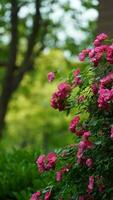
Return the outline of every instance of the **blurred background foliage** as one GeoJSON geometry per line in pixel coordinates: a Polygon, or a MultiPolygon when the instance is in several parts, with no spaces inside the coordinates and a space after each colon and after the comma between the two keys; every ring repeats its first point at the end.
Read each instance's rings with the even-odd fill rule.
{"type": "MultiPolygon", "coordinates": [[[[98,4],[97,0],[91,1],[85,0],[77,1],[77,3],[73,3],[73,1],[66,0],[60,1],[50,0],[52,1],[42,0],[40,7],[41,22],[39,33],[36,37],[33,56],[34,62],[33,66],[25,73],[18,87],[12,94],[8,101],[5,116],[5,126],[3,130],[0,131],[4,133],[1,142],[1,148],[8,151],[14,148],[24,148],[33,149],[35,148],[42,149],[42,152],[48,152],[49,150],[70,144],[73,140],[73,136],[67,133],[70,117],[67,117],[61,113],[55,112],[50,106],[50,99],[51,95],[56,88],[59,81],[62,81],[61,76],[65,77],[69,70],[73,67],[77,68],[80,64],[79,64],[76,56],[81,49],[93,39],[95,35],[98,4]],[[48,83],[47,78],[48,71],[57,71],[56,80],[51,84],[48,83]],[[40,53],[37,51],[42,48],[40,53]]],[[[35,12],[35,1],[24,1],[18,0],[17,2],[19,7],[18,16],[19,23],[18,24],[18,33],[19,41],[17,45],[18,51],[17,58],[15,62],[16,68],[15,75],[19,71],[21,63],[24,59],[27,48],[27,41],[29,36],[32,31],[32,19],[35,12]]],[[[10,44],[11,26],[10,21],[11,5],[11,1],[5,0],[0,1],[0,10],[1,14],[0,23],[0,45],[1,49],[0,58],[0,66],[1,64],[0,73],[0,92],[2,97],[3,90],[5,82],[5,76],[7,76],[7,71],[6,66],[2,67],[4,65],[3,60],[7,61],[7,59],[10,49],[10,44]]],[[[5,107],[2,104],[0,107],[5,107]]]]}
{"type": "Polygon", "coordinates": [[[66,118],[65,114],[61,113],[56,113],[56,111],[50,107],[50,98],[54,90],[57,88],[58,80],[55,81],[51,84],[48,83],[47,77],[47,73],[52,70],[54,71],[58,71],[57,75],[56,75],[59,80],[61,75],[64,76],[68,73],[68,69],[71,67],[64,57],[63,52],[59,50],[55,49],[47,53],[41,55],[36,62],[35,67],[36,69],[25,76],[24,80],[21,83],[21,85],[18,90],[13,97],[9,107],[9,109],[6,120],[7,127],[6,128],[6,132],[2,142],[3,147],[8,150],[15,147],[21,148],[26,147],[32,148],[37,147],[38,149],[42,148],[46,152],[53,149],[55,147],[59,147],[64,146],[72,142],[72,138],[71,134],[67,135],[67,133],[69,118],[70,117],[66,118]],[[59,140],[62,140],[62,144],[60,144],[59,140]],[[36,67],[39,66],[40,70],[36,67]],[[63,139],[65,136],[65,140],[63,139]]]}
{"type": "MultiPolygon", "coordinates": [[[[78,60],[78,53],[84,48],[89,47],[96,34],[98,26],[98,15],[102,9],[99,11],[99,1],[104,7],[105,1],[97,0],[14,0],[1,0],[0,3],[0,199],[5,200],[26,200],[30,198],[31,193],[43,187],[48,180],[48,175],[42,179],[38,173],[35,163],[36,157],[41,153],[46,153],[55,149],[63,147],[74,142],[75,142],[74,136],[68,131],[68,124],[72,117],[56,111],[50,107],[50,98],[52,93],[56,90],[58,83],[64,80],[70,69],[75,69],[79,67],[83,71],[86,67],[86,65],[81,65],[78,60]],[[47,78],[47,74],[51,71],[57,72],[56,78],[52,84],[48,83],[47,78]]],[[[113,0],[108,0],[112,2],[108,5],[112,8],[113,0]]],[[[82,118],[87,117],[87,114],[83,113],[82,118]]]]}

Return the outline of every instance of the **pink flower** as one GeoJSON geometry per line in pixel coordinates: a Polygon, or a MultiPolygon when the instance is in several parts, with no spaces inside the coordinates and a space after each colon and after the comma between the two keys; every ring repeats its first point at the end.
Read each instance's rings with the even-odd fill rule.
{"type": "Polygon", "coordinates": [[[94,176],[90,176],[89,179],[88,189],[88,193],[92,193],[94,186],[94,176]]]}
{"type": "Polygon", "coordinates": [[[31,198],[29,199],[32,200],[38,200],[39,198],[37,197],[40,197],[41,193],[40,191],[35,192],[37,193],[32,194],[31,198]]]}
{"type": "Polygon", "coordinates": [[[80,141],[79,146],[79,147],[83,152],[87,147],[86,142],[84,141],[80,141]]]}
{"type": "Polygon", "coordinates": [[[50,169],[54,167],[57,159],[57,155],[55,153],[51,152],[52,153],[48,153],[47,158],[48,163],[47,164],[47,169],[50,169]]]}
{"type": "Polygon", "coordinates": [[[68,164],[68,165],[61,168],[61,172],[64,173],[68,172],[71,166],[68,164]]]}
{"type": "Polygon", "coordinates": [[[62,172],[60,171],[56,173],[56,181],[59,182],[62,180],[62,172]]]}
{"type": "Polygon", "coordinates": [[[99,39],[95,39],[94,43],[93,43],[95,47],[102,45],[101,44],[100,40],[99,39]]]}
{"type": "Polygon", "coordinates": [[[111,128],[111,136],[110,136],[113,141],[113,125],[111,128]]]}
{"type": "Polygon", "coordinates": [[[55,73],[53,72],[49,72],[48,75],[48,81],[51,82],[55,79],[55,73]]]}
{"type": "Polygon", "coordinates": [[[113,64],[113,43],[112,45],[108,47],[107,52],[107,61],[111,64],[113,64]]]}
{"type": "Polygon", "coordinates": [[[100,45],[102,46],[96,47],[89,52],[89,55],[90,61],[94,63],[94,66],[97,66],[103,55],[106,51],[108,47],[107,45],[100,45]]]}
{"type": "Polygon", "coordinates": [[[104,33],[102,33],[98,35],[97,38],[98,40],[102,41],[108,38],[108,35],[104,33]]]}
{"type": "Polygon", "coordinates": [[[66,101],[65,97],[63,100],[62,95],[58,90],[57,92],[53,93],[52,97],[51,98],[51,102],[50,100],[51,107],[55,108],[53,109],[59,109],[57,110],[61,111],[65,109],[65,99],[66,101]]]}
{"type": "Polygon", "coordinates": [[[93,46],[97,46],[96,47],[101,45],[101,42],[107,39],[109,37],[104,33],[102,33],[98,35],[95,40],[93,44],[95,45],[93,46]]]}
{"type": "Polygon", "coordinates": [[[84,129],[82,128],[78,130],[76,130],[76,135],[78,136],[82,136],[84,132],[84,129]]]}
{"type": "Polygon", "coordinates": [[[79,200],[85,200],[85,197],[83,196],[79,196],[79,200]]]}
{"type": "Polygon", "coordinates": [[[69,163],[68,165],[61,168],[61,170],[56,173],[56,181],[59,182],[62,180],[62,175],[65,173],[69,172],[69,171],[71,167],[71,165],[69,163]]]}
{"type": "Polygon", "coordinates": [[[113,71],[111,71],[108,75],[101,79],[100,82],[98,94],[99,94],[98,101],[98,107],[103,108],[107,110],[109,109],[109,105],[113,100],[113,88],[112,86],[110,90],[110,85],[113,81],[113,71]],[[106,88],[109,87],[109,89],[106,88]]]}
{"type": "Polygon", "coordinates": [[[98,88],[97,83],[96,85],[95,83],[91,85],[91,89],[94,95],[96,95],[98,92],[98,88]]]}
{"type": "Polygon", "coordinates": [[[87,131],[83,133],[83,137],[86,141],[88,139],[91,134],[90,131],[87,131]]]}
{"type": "Polygon", "coordinates": [[[82,51],[79,55],[79,59],[81,62],[85,60],[86,57],[90,51],[89,49],[86,49],[82,51]]]}
{"type": "Polygon", "coordinates": [[[86,158],[85,160],[84,154],[85,150],[90,149],[93,147],[93,143],[90,141],[89,141],[88,137],[90,136],[90,132],[86,131],[88,132],[84,132],[83,136],[83,140],[79,142],[78,146],[77,157],[77,163],[79,164],[83,163],[81,164],[85,164],[86,162],[86,158]]]}
{"type": "Polygon", "coordinates": [[[41,155],[41,157],[40,155],[36,162],[37,166],[38,166],[39,172],[41,172],[45,171],[45,164],[46,156],[45,155],[41,155]]]}
{"type": "Polygon", "coordinates": [[[45,200],[50,200],[51,195],[51,191],[47,191],[49,192],[46,192],[44,199],[45,200]]]}
{"type": "Polygon", "coordinates": [[[61,94],[61,98],[64,99],[70,95],[71,90],[71,86],[66,82],[63,82],[58,85],[58,89],[61,94]]]}
{"type": "Polygon", "coordinates": [[[111,90],[107,89],[99,89],[98,94],[99,92],[98,103],[98,107],[102,108],[106,108],[108,106],[108,102],[110,101],[113,96],[111,95],[113,95],[111,90]]]}
{"type": "Polygon", "coordinates": [[[82,81],[80,77],[80,69],[78,69],[74,71],[73,74],[74,77],[73,84],[75,86],[79,85],[83,82],[82,81]]]}
{"type": "Polygon", "coordinates": [[[70,96],[71,92],[71,87],[67,82],[63,82],[58,85],[58,90],[54,93],[53,94],[51,98],[51,105],[54,109],[58,109],[60,111],[64,110],[66,105],[66,99],[70,96]]]}
{"type": "Polygon", "coordinates": [[[73,73],[74,78],[75,77],[79,75],[80,73],[80,68],[76,69],[73,73]]]}
{"type": "Polygon", "coordinates": [[[112,136],[110,136],[113,141],[113,134],[110,135],[112,136]]]}
{"type": "Polygon", "coordinates": [[[111,134],[113,134],[113,125],[111,128],[111,134]]]}
{"type": "Polygon", "coordinates": [[[75,133],[76,131],[76,127],[80,120],[80,118],[81,117],[77,116],[73,118],[70,124],[69,129],[71,132],[75,133]]]}
{"type": "Polygon", "coordinates": [[[93,160],[90,158],[86,160],[86,165],[91,168],[93,164],[93,160]]]}
{"type": "Polygon", "coordinates": [[[113,80],[113,71],[111,71],[107,76],[103,77],[100,81],[100,88],[105,88],[105,86],[109,85],[113,80]]]}
{"type": "Polygon", "coordinates": [[[39,157],[36,162],[36,163],[38,167],[40,173],[41,171],[41,173],[45,171],[47,171],[55,167],[56,162],[57,158],[57,155],[54,153],[49,153],[47,156],[43,155],[39,156],[39,157]]]}

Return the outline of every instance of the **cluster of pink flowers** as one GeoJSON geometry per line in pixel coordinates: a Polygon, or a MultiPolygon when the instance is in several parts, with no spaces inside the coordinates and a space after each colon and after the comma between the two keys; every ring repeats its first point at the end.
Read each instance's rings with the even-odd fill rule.
{"type": "Polygon", "coordinates": [[[32,200],[50,200],[51,195],[51,191],[47,191],[44,196],[44,198],[41,197],[41,192],[39,191],[35,192],[37,193],[32,194],[31,198],[29,199],[32,200]]]}
{"type": "Polygon", "coordinates": [[[113,86],[112,88],[111,86],[113,81],[113,72],[110,72],[109,74],[102,79],[101,78],[98,92],[99,95],[98,100],[98,106],[101,108],[109,109],[109,104],[113,99],[113,86]],[[110,89],[106,88],[108,87],[111,87],[110,89]]]}
{"type": "Polygon", "coordinates": [[[111,64],[113,64],[113,44],[111,45],[107,48],[107,61],[111,64]]]}
{"type": "Polygon", "coordinates": [[[50,154],[49,152],[47,156],[43,155],[40,155],[36,161],[37,167],[38,165],[39,172],[42,172],[47,171],[51,169],[54,169],[55,167],[56,162],[57,158],[57,155],[56,154],[51,152],[50,154]]]}
{"type": "Polygon", "coordinates": [[[86,56],[89,54],[90,50],[91,49],[84,49],[79,55],[79,59],[81,62],[85,60],[86,56]]]}
{"type": "Polygon", "coordinates": [[[73,72],[73,78],[74,76],[73,82],[73,86],[77,86],[82,84],[82,81],[80,75],[80,69],[79,68],[73,72]]]}
{"type": "Polygon", "coordinates": [[[76,128],[80,120],[80,117],[79,116],[75,116],[71,121],[70,124],[69,129],[72,133],[76,133],[76,128]]]}
{"type": "Polygon", "coordinates": [[[51,105],[54,109],[58,109],[60,111],[64,110],[66,106],[66,99],[70,96],[71,92],[71,88],[70,84],[66,83],[68,82],[62,82],[64,83],[60,83],[58,86],[58,90],[54,93],[53,94],[51,98],[51,105]]]}
{"type": "MultiPolygon", "coordinates": [[[[55,109],[59,109],[57,110],[62,111],[66,109],[67,103],[66,101],[68,97],[70,97],[72,89],[77,86],[81,85],[82,84],[82,80],[80,74],[80,69],[78,69],[74,71],[73,74],[73,79],[71,83],[72,84],[67,83],[66,81],[59,84],[57,88],[57,91],[53,93],[53,95],[51,97],[51,102],[50,100],[51,106],[52,107],[55,109]]],[[[50,76],[54,76],[52,75],[50,74],[50,76]]],[[[82,99],[83,101],[83,98],[82,99]]]]}
{"type": "Polygon", "coordinates": [[[89,140],[90,132],[88,131],[86,132],[84,132],[83,137],[83,138],[80,142],[78,146],[77,156],[77,160],[78,164],[85,164],[89,167],[92,167],[93,163],[93,160],[90,158],[86,159],[84,156],[84,152],[88,149],[94,148],[92,147],[94,146],[93,143],[89,140]]]}
{"type": "Polygon", "coordinates": [[[87,191],[88,193],[92,193],[93,192],[94,184],[94,176],[90,176],[89,178],[89,182],[87,191]]]}
{"type": "Polygon", "coordinates": [[[85,163],[88,167],[92,167],[93,163],[93,160],[90,158],[86,159],[84,156],[84,154],[85,150],[89,149],[93,147],[93,143],[89,140],[90,135],[91,135],[89,131],[86,131],[82,129],[80,131],[76,131],[78,130],[76,129],[78,124],[80,120],[80,118],[81,117],[77,116],[73,118],[70,124],[69,129],[71,132],[76,133],[77,136],[82,136],[83,140],[81,140],[78,146],[77,159],[78,164],[85,163]]]}
{"type": "Polygon", "coordinates": [[[98,35],[95,40],[93,44],[94,44],[95,47],[100,46],[104,40],[108,39],[108,36],[104,33],[102,33],[98,35]]]}
{"type": "Polygon", "coordinates": [[[95,83],[91,85],[91,89],[94,95],[96,95],[98,92],[98,87],[97,83],[95,83]]]}
{"type": "Polygon", "coordinates": [[[102,88],[106,88],[104,87],[109,86],[109,83],[110,85],[113,81],[113,72],[112,70],[109,74],[100,80],[100,87],[102,88]]]}
{"type": "Polygon", "coordinates": [[[62,180],[62,175],[65,173],[69,172],[70,168],[70,165],[69,165],[62,167],[60,171],[56,172],[56,181],[59,182],[62,180]]]}
{"type": "Polygon", "coordinates": [[[107,45],[102,45],[98,47],[94,47],[96,48],[90,50],[89,55],[90,61],[94,63],[94,66],[97,66],[102,58],[103,54],[105,53],[107,49],[107,45]]]}
{"type": "Polygon", "coordinates": [[[95,179],[93,175],[89,177],[88,187],[87,188],[87,192],[88,194],[81,196],[79,196],[79,200],[88,200],[89,199],[90,200],[95,198],[92,196],[92,193],[94,189],[94,183],[97,184],[99,192],[101,193],[104,192],[105,186],[103,183],[102,178],[103,177],[96,176],[96,181],[95,179]]]}
{"type": "Polygon", "coordinates": [[[108,37],[106,34],[102,33],[103,34],[98,35],[95,40],[93,44],[94,46],[94,48],[92,49],[86,49],[82,51],[79,55],[79,57],[80,61],[84,61],[87,56],[88,56],[91,62],[94,63],[94,66],[98,66],[99,63],[103,56],[104,54],[106,57],[106,61],[110,63],[111,64],[113,64],[113,44],[111,45],[106,45],[102,44],[103,41],[109,38],[108,37]]]}
{"type": "Polygon", "coordinates": [[[113,98],[113,89],[109,90],[110,89],[99,89],[98,93],[99,95],[98,102],[98,106],[101,108],[103,108],[107,110],[109,109],[109,104],[110,102],[113,98]]]}

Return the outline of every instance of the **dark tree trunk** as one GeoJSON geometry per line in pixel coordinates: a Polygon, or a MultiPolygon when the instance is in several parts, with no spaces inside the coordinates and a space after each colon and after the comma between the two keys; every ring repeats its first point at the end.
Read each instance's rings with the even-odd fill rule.
{"type": "Polygon", "coordinates": [[[8,104],[12,94],[12,88],[13,76],[15,68],[16,58],[17,52],[18,34],[18,29],[17,31],[18,23],[18,18],[17,14],[18,14],[17,0],[13,1],[13,0],[11,2],[11,36],[10,47],[9,58],[7,64],[6,73],[3,84],[2,91],[0,99],[0,137],[1,137],[3,132],[2,132],[4,125],[5,121],[5,117],[7,110],[8,104]]]}
{"type": "Polygon", "coordinates": [[[102,33],[103,32],[107,34],[111,37],[113,37],[113,0],[99,0],[99,12],[98,27],[98,33],[102,33]]]}
{"type": "MultiPolygon", "coordinates": [[[[2,90],[0,98],[0,136],[1,138],[3,134],[3,130],[5,123],[5,119],[7,112],[9,103],[11,99],[11,97],[16,90],[20,84],[20,83],[27,71],[31,70],[33,68],[34,58],[33,54],[37,36],[39,28],[40,28],[40,18],[41,20],[40,11],[40,0],[35,0],[35,3],[36,11],[34,15],[33,24],[32,30],[30,35],[29,35],[27,43],[28,43],[26,52],[24,58],[23,63],[17,69],[16,64],[16,59],[18,51],[17,52],[18,42],[18,12],[20,7],[18,7],[18,0],[11,0],[11,39],[10,43],[9,58],[7,64],[6,70],[6,74],[4,80],[2,88],[2,90]]],[[[42,46],[39,50],[39,54],[42,49],[42,46]]]]}

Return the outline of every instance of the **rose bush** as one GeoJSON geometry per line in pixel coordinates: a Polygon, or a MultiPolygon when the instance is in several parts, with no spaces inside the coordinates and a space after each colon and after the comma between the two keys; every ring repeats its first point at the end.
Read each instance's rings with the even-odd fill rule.
{"type": "Polygon", "coordinates": [[[93,43],[91,48],[82,51],[79,56],[80,62],[87,62],[87,67],[81,71],[80,69],[71,69],[68,77],[63,82],[59,84],[57,90],[53,94],[51,98],[51,106],[55,109],[66,112],[69,114],[73,115],[69,125],[69,131],[76,137],[76,143],[58,151],[49,154],[50,156],[41,155],[36,162],[40,172],[43,173],[50,173],[48,171],[53,170],[54,177],[54,181],[50,181],[45,189],[37,192],[31,196],[31,200],[39,200],[43,199],[48,200],[50,199],[63,200],[111,200],[113,199],[113,178],[112,174],[113,164],[113,46],[112,42],[104,32],[103,34],[98,35],[93,43]]]}

